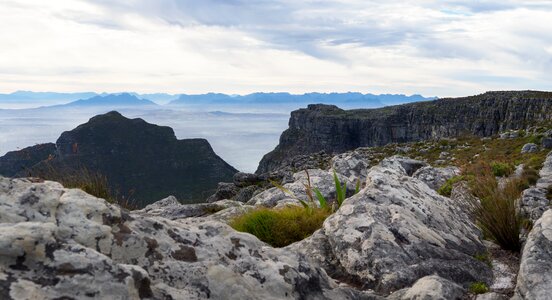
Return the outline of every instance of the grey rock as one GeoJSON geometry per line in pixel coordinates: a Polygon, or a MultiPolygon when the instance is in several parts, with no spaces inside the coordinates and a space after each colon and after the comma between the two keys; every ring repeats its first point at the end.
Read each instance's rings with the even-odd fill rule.
{"type": "Polygon", "coordinates": [[[416,281],[412,287],[400,290],[391,294],[387,299],[392,300],[452,300],[456,299],[460,300],[464,298],[467,293],[464,288],[450,281],[435,275],[431,275],[422,278],[416,281]]]}
{"type": "Polygon", "coordinates": [[[473,258],[475,254],[482,253],[486,250],[479,238],[480,233],[461,207],[448,198],[440,196],[419,180],[408,176],[399,159],[391,158],[383,161],[377,166],[370,169],[367,176],[367,186],[358,194],[346,199],[341,208],[324,222],[323,229],[312,237],[293,245],[294,249],[310,256],[312,261],[326,269],[329,274],[336,274],[341,281],[368,288],[384,293],[395,291],[410,286],[420,278],[435,274],[461,285],[467,285],[472,282],[481,281],[489,283],[492,276],[491,271],[487,265],[473,258]]]}
{"type": "Polygon", "coordinates": [[[549,299],[552,294],[552,257],[552,210],[548,210],[542,216],[534,225],[527,238],[526,243],[522,251],[521,261],[514,298],[512,299],[549,299]]]}
{"type": "Polygon", "coordinates": [[[541,142],[543,148],[548,149],[552,149],[552,138],[543,138],[541,142]]]}
{"type": "Polygon", "coordinates": [[[517,131],[508,131],[510,132],[505,132],[500,134],[499,137],[502,139],[511,139],[518,138],[519,136],[519,132],[517,131]]]}
{"type": "Polygon", "coordinates": [[[225,199],[229,199],[233,198],[237,194],[239,190],[237,186],[232,183],[219,182],[218,184],[216,192],[208,198],[207,198],[206,202],[213,202],[225,199]]]}
{"type": "Polygon", "coordinates": [[[520,212],[523,217],[528,219],[534,222],[540,218],[545,211],[549,209],[550,205],[550,202],[547,198],[547,190],[543,188],[533,187],[523,191],[522,195],[519,202],[520,208],[520,212]]]}
{"type": "Polygon", "coordinates": [[[236,186],[240,187],[251,186],[249,185],[254,185],[262,181],[259,177],[258,175],[249,173],[239,172],[233,175],[233,182],[236,186]]]}
{"type": "Polygon", "coordinates": [[[446,181],[460,174],[460,170],[456,167],[451,167],[437,168],[428,166],[418,169],[412,176],[422,181],[427,184],[430,188],[434,190],[438,190],[442,186],[444,185],[446,181]]]}
{"type": "Polygon", "coordinates": [[[406,157],[396,155],[382,161],[380,164],[383,167],[387,167],[396,168],[398,163],[406,173],[408,176],[412,176],[417,170],[423,167],[427,166],[427,163],[417,160],[406,157]]]}
{"type": "Polygon", "coordinates": [[[550,152],[547,156],[539,173],[540,178],[537,183],[537,187],[546,189],[550,186],[552,185],[552,152],[550,152]]]}
{"type": "Polygon", "coordinates": [[[439,156],[440,159],[445,159],[449,157],[450,155],[450,153],[448,152],[441,152],[439,156]]]}
{"type": "MultiPolygon", "coordinates": [[[[329,171],[314,169],[308,170],[312,187],[318,188],[324,197],[329,201],[335,199],[336,193],[333,175],[333,171],[329,171]]],[[[288,201],[292,197],[274,186],[254,196],[247,204],[268,207],[275,207],[279,201],[288,201]]],[[[297,197],[304,201],[309,201],[306,194],[305,184],[308,184],[307,173],[303,171],[293,174],[293,183],[288,183],[283,186],[290,191],[297,197]]],[[[337,174],[340,181],[347,184],[347,191],[348,195],[352,195],[355,190],[355,185],[353,182],[349,182],[344,176],[337,174]]]]}
{"type": "MultiPolygon", "coordinates": [[[[286,249],[271,248],[251,235],[237,232],[223,223],[203,218],[194,218],[172,221],[165,218],[127,212],[102,200],[75,189],[64,189],[61,185],[52,182],[34,183],[28,180],[0,178],[0,299],[52,299],[56,298],[141,299],[363,299],[377,298],[372,293],[357,291],[337,283],[309,262],[305,256],[286,249]]],[[[172,200],[160,204],[157,209],[174,205],[172,200]]]]}
{"type": "Polygon", "coordinates": [[[366,155],[366,153],[359,150],[355,150],[334,156],[331,161],[331,166],[337,173],[347,177],[349,181],[354,182],[358,180],[363,182],[366,180],[366,176],[368,169],[370,165],[370,155],[366,155]]]}
{"type": "Polygon", "coordinates": [[[528,143],[524,145],[521,150],[521,153],[533,153],[538,152],[538,146],[536,144],[532,143],[528,143]]]}
{"type": "Polygon", "coordinates": [[[494,292],[488,292],[490,293],[486,293],[478,295],[477,294],[476,300],[507,300],[511,298],[506,295],[494,292]]]}
{"type": "Polygon", "coordinates": [[[255,185],[252,185],[241,188],[233,199],[234,200],[236,201],[245,203],[249,201],[255,194],[255,192],[259,191],[261,188],[255,185]]]}
{"type": "Polygon", "coordinates": [[[182,219],[194,217],[205,217],[231,207],[238,207],[243,206],[241,202],[229,200],[221,200],[210,203],[188,204],[181,204],[172,196],[154,203],[140,210],[133,211],[133,213],[148,216],[163,217],[172,220],[182,219]]]}

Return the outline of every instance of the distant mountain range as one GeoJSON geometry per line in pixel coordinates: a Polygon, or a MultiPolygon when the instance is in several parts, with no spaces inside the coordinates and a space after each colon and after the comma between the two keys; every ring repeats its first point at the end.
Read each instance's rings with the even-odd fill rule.
{"type": "Polygon", "coordinates": [[[149,100],[145,99],[141,99],[134,95],[127,93],[120,94],[110,94],[103,96],[95,96],[88,99],[83,99],[74,101],[67,104],[59,105],[57,106],[66,107],[99,106],[115,106],[119,107],[132,106],[158,106],[157,104],[149,100]]]}
{"type": "Polygon", "coordinates": [[[199,103],[218,104],[216,103],[226,104],[230,103],[241,104],[265,103],[266,104],[284,103],[305,104],[317,103],[328,104],[362,104],[368,107],[378,107],[397,104],[432,100],[436,97],[427,98],[420,95],[414,95],[408,96],[400,94],[383,94],[379,95],[371,94],[365,94],[352,92],[346,93],[308,93],[299,95],[287,93],[256,93],[245,95],[230,95],[218,93],[212,93],[197,95],[182,95],[177,99],[170,102],[169,105],[186,105],[199,103]]]}
{"type": "Polygon", "coordinates": [[[37,103],[34,107],[43,106],[63,107],[74,106],[139,106],[164,104],[170,106],[205,105],[236,105],[259,104],[263,105],[270,104],[284,104],[303,105],[315,103],[343,105],[354,105],[360,107],[376,107],[437,99],[433,97],[424,97],[420,95],[386,94],[365,94],[353,92],[343,93],[308,93],[304,94],[276,93],[254,93],[246,95],[231,95],[219,93],[212,93],[192,95],[184,94],[174,95],[162,93],[148,94],[129,93],[99,94],[91,92],[79,93],[64,93],[19,91],[9,94],[0,94],[0,109],[5,104],[23,103],[27,104],[26,109],[30,104],[37,103]]]}

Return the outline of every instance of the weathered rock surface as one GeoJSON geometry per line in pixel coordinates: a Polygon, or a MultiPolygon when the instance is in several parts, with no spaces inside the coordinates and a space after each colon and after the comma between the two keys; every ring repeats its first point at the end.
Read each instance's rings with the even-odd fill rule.
{"type": "MultiPolygon", "coordinates": [[[[0,287],[0,299],[76,299],[87,298],[106,299],[251,299],[375,299],[371,293],[357,291],[337,284],[320,269],[315,267],[302,255],[286,249],[273,249],[249,234],[238,233],[222,223],[202,218],[193,218],[177,221],[127,212],[78,190],[66,189],[54,182],[35,183],[24,179],[8,179],[0,177],[0,287]]],[[[166,199],[150,209],[158,209],[176,204],[174,199],[166,199]]]]}
{"type": "Polygon", "coordinates": [[[552,138],[543,138],[541,142],[542,147],[546,149],[552,149],[552,138]]]}
{"type": "Polygon", "coordinates": [[[356,149],[356,150],[340,154],[333,157],[331,161],[331,166],[337,173],[342,175],[346,177],[349,181],[354,182],[358,180],[362,182],[366,181],[366,177],[370,163],[370,156],[368,155],[360,149],[356,149]]]}
{"type": "Polygon", "coordinates": [[[533,153],[538,152],[538,146],[536,144],[532,143],[528,143],[524,145],[521,150],[521,153],[533,153]]]}
{"type": "MultiPolygon", "coordinates": [[[[308,185],[309,180],[308,179],[310,176],[310,183],[313,188],[318,188],[324,197],[330,201],[336,198],[336,193],[334,181],[333,172],[324,170],[312,169],[307,170],[308,174],[304,171],[298,172],[293,175],[293,182],[282,185],[297,197],[304,201],[308,201],[305,185],[308,185]]],[[[277,188],[273,187],[254,196],[247,204],[268,207],[275,207],[278,203],[283,201],[287,204],[295,203],[299,206],[299,201],[293,199],[293,197],[277,188]]],[[[347,187],[347,194],[352,195],[355,190],[355,182],[350,182],[343,176],[338,174],[338,177],[342,183],[346,183],[347,187]]]]}
{"type": "Polygon", "coordinates": [[[477,254],[484,253],[485,249],[479,237],[479,231],[457,203],[450,199],[439,195],[418,179],[410,177],[402,166],[400,159],[392,158],[383,160],[380,165],[370,169],[367,175],[367,186],[356,195],[347,199],[339,210],[325,221],[322,229],[306,240],[293,244],[290,248],[306,254],[333,277],[357,286],[374,289],[379,292],[387,293],[410,286],[423,277],[436,274],[443,278],[464,286],[476,281],[490,282],[492,276],[488,265],[473,258],[477,254]]]}
{"type": "Polygon", "coordinates": [[[460,174],[460,170],[456,167],[449,167],[437,168],[428,166],[418,169],[413,175],[413,177],[418,179],[427,184],[430,188],[434,190],[438,190],[442,186],[444,185],[446,181],[460,174]]]}
{"type": "Polygon", "coordinates": [[[288,129],[281,135],[279,145],[271,152],[264,156],[257,170],[258,174],[278,169],[281,165],[285,165],[291,157],[323,151],[331,155],[362,147],[380,146],[388,144],[451,137],[467,134],[482,136],[490,136],[511,129],[521,129],[545,120],[552,120],[552,93],[531,91],[516,91],[512,92],[490,92],[475,96],[415,103],[374,109],[343,110],[331,105],[310,105],[306,108],[292,112],[288,129]]]}
{"type": "Polygon", "coordinates": [[[393,300],[413,300],[417,299],[438,300],[456,300],[464,299],[466,292],[464,288],[450,281],[435,275],[424,277],[416,281],[416,282],[412,287],[403,289],[393,293],[386,299],[393,300]]]}
{"type": "Polygon", "coordinates": [[[519,203],[522,216],[531,220],[534,222],[540,218],[544,212],[550,208],[550,201],[547,196],[548,190],[552,185],[552,152],[548,154],[548,155],[539,173],[540,177],[535,187],[528,188],[523,192],[519,203]]]}
{"type": "Polygon", "coordinates": [[[534,225],[527,238],[526,244],[523,248],[519,273],[517,278],[517,282],[514,299],[549,299],[552,294],[552,257],[552,210],[548,210],[542,216],[534,225]]]}

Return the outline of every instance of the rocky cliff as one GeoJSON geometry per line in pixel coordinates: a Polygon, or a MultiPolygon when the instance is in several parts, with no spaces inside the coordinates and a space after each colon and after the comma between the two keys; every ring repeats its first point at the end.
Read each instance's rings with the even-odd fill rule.
{"type": "Polygon", "coordinates": [[[292,112],[288,128],[281,136],[279,145],[271,152],[264,156],[256,173],[264,173],[279,168],[296,155],[302,155],[322,151],[334,154],[364,146],[379,146],[391,143],[400,143],[438,138],[453,137],[466,134],[481,136],[490,136],[506,130],[524,128],[537,122],[552,120],[552,92],[521,91],[517,92],[492,92],[470,97],[441,99],[434,101],[413,103],[376,109],[343,110],[331,105],[310,105],[306,108],[292,112]]]}
{"type": "MultiPolygon", "coordinates": [[[[112,191],[123,195],[131,195],[140,207],[170,194],[185,202],[194,202],[203,200],[214,191],[218,182],[231,180],[236,170],[216,155],[206,139],[193,139],[177,140],[171,128],[150,124],[141,119],[127,119],[116,111],[105,114],[96,116],[74,129],[61,134],[55,145],[55,152],[53,156],[47,151],[36,152],[26,148],[24,153],[11,153],[10,157],[33,158],[26,165],[11,159],[10,164],[0,164],[0,174],[7,176],[39,175],[53,167],[58,172],[85,168],[91,171],[98,172],[107,177],[112,191]],[[29,165],[41,156],[39,164],[29,165]],[[16,170],[19,166],[24,166],[26,170],[16,170]]],[[[50,144],[45,150],[52,150],[50,144]]],[[[1,157],[0,162],[7,159],[1,157]]]]}

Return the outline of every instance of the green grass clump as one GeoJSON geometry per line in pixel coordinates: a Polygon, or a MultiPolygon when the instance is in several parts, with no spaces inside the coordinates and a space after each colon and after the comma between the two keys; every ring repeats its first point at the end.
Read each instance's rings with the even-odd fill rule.
{"type": "Polygon", "coordinates": [[[328,217],[331,212],[326,209],[320,209],[316,208],[307,210],[302,207],[291,206],[280,209],[270,209],[266,208],[254,210],[236,218],[230,222],[230,226],[238,231],[250,233],[254,235],[262,241],[267,243],[274,247],[283,247],[297,241],[305,239],[322,226],[324,220],[328,217]]]}
{"type": "Polygon", "coordinates": [[[454,176],[446,181],[438,190],[437,192],[441,195],[443,196],[450,197],[451,195],[453,186],[458,182],[465,180],[465,177],[463,176],[454,176]]]}
{"type": "Polygon", "coordinates": [[[471,284],[469,289],[471,293],[476,294],[483,294],[489,292],[489,288],[488,287],[485,283],[481,282],[475,282],[471,284]]]}
{"type": "Polygon", "coordinates": [[[552,186],[548,187],[547,191],[547,195],[546,195],[548,200],[552,201],[552,186]]]}
{"type": "Polygon", "coordinates": [[[498,183],[490,165],[481,162],[470,167],[465,171],[474,178],[469,181],[471,192],[479,199],[467,199],[469,208],[484,236],[493,240],[504,249],[518,252],[521,248],[521,243],[519,236],[524,224],[517,208],[517,202],[523,190],[519,181],[524,179],[517,178],[507,181],[503,188],[498,188],[498,183]]]}
{"type": "Polygon", "coordinates": [[[476,254],[474,257],[475,259],[485,263],[490,267],[492,267],[492,262],[490,258],[488,253],[479,253],[481,254],[476,254]]]}
{"type": "Polygon", "coordinates": [[[513,165],[506,163],[498,162],[494,162],[492,163],[491,164],[492,171],[494,175],[494,176],[501,177],[506,177],[510,175],[514,172],[515,169],[513,165]]]}

